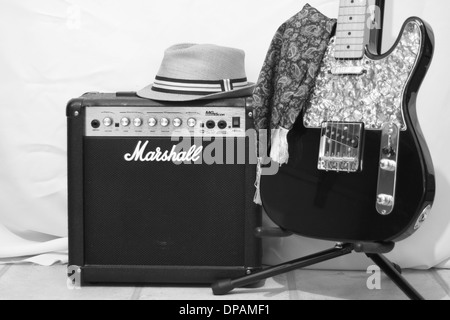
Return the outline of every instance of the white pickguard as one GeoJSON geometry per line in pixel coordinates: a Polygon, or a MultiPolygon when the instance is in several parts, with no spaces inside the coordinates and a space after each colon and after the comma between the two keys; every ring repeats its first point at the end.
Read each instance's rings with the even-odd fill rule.
{"type": "Polygon", "coordinates": [[[407,130],[403,114],[403,99],[407,85],[419,59],[423,36],[418,23],[411,20],[406,26],[396,48],[386,58],[374,60],[365,55],[362,60],[338,60],[334,58],[335,45],[333,38],[323,61],[321,70],[317,78],[315,89],[307,106],[303,124],[308,128],[320,128],[324,122],[356,122],[365,123],[365,130],[381,130],[385,123],[393,123],[403,130],[407,130]],[[342,68],[355,69],[363,67],[364,73],[359,75],[333,75],[330,70],[342,68]]]}

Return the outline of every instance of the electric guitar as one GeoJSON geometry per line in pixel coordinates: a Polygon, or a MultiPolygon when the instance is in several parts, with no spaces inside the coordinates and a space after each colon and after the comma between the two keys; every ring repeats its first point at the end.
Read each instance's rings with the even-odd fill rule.
{"type": "MultiPolygon", "coordinates": [[[[263,176],[261,182],[261,196],[264,208],[271,219],[281,227],[302,236],[332,241],[353,242],[400,241],[413,234],[426,219],[433,204],[435,193],[435,176],[431,156],[420,127],[416,111],[416,101],[419,88],[431,63],[434,47],[434,38],[432,30],[427,23],[416,17],[408,19],[404,24],[400,35],[393,48],[385,54],[373,53],[374,49],[381,48],[381,33],[376,30],[369,32],[368,0],[341,0],[339,17],[335,35],[331,40],[308,104],[288,137],[290,158],[288,164],[282,166],[277,174],[263,176]]],[[[376,1],[381,5],[378,26],[383,15],[384,1],[376,1]]]]}

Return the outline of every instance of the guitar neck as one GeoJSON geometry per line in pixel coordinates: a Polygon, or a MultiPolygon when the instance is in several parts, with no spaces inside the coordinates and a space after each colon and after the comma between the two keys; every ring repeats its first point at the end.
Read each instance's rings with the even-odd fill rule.
{"type": "Polygon", "coordinates": [[[367,23],[370,16],[369,13],[369,0],[341,0],[340,5],[338,22],[336,36],[336,45],[335,58],[340,59],[362,59],[365,51],[365,46],[369,39],[369,28],[367,27],[367,23]]]}

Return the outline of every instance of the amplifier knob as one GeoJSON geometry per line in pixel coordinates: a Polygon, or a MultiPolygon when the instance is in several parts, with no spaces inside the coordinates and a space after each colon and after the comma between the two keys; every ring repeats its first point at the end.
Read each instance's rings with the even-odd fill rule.
{"type": "Polygon", "coordinates": [[[169,119],[166,118],[162,118],[161,121],[161,126],[163,127],[167,127],[170,123],[169,119]]]}
{"type": "Polygon", "coordinates": [[[104,119],[103,122],[103,123],[105,127],[109,127],[113,124],[113,120],[110,118],[108,117],[104,119]]]}
{"type": "Polygon", "coordinates": [[[130,119],[128,118],[122,118],[121,122],[122,126],[127,127],[130,125],[130,119]]]}
{"type": "Polygon", "coordinates": [[[151,127],[155,127],[157,124],[157,120],[154,118],[150,118],[148,122],[149,126],[151,127]]]}
{"type": "Polygon", "coordinates": [[[142,123],[142,119],[138,118],[137,118],[135,119],[134,120],[134,126],[137,127],[141,127],[143,122],[142,123]]]}
{"type": "Polygon", "coordinates": [[[182,120],[178,118],[175,118],[173,121],[173,125],[176,127],[180,127],[182,124],[182,120]]]}
{"type": "Polygon", "coordinates": [[[189,127],[195,127],[197,123],[196,119],[192,118],[190,118],[187,123],[189,127]]]}

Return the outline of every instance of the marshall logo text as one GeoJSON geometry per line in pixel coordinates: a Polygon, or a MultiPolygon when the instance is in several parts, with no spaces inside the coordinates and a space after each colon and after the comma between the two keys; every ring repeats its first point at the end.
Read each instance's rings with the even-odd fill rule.
{"type": "Polygon", "coordinates": [[[198,147],[194,145],[186,152],[184,151],[177,152],[177,146],[173,146],[172,150],[170,152],[168,151],[162,152],[160,147],[157,148],[153,151],[148,152],[146,151],[149,141],[146,141],[143,145],[141,140],[139,141],[135,149],[134,153],[129,153],[124,156],[124,159],[129,162],[135,161],[148,162],[195,162],[200,159],[203,148],[202,146],[198,147]]]}
{"type": "MultiPolygon", "coordinates": [[[[124,154],[123,159],[128,162],[172,162],[176,165],[187,164],[223,165],[225,164],[230,165],[263,164],[263,166],[258,174],[265,175],[276,175],[280,167],[278,163],[271,161],[267,155],[258,155],[256,149],[257,143],[255,130],[249,130],[245,133],[248,140],[240,139],[217,138],[213,139],[208,137],[201,139],[195,140],[193,145],[191,138],[186,139],[186,136],[173,136],[171,141],[179,143],[173,146],[168,150],[162,150],[161,147],[149,148],[150,141],[138,141],[134,151],[124,154]],[[207,146],[202,146],[203,142],[208,142],[207,146]]],[[[261,146],[266,145],[267,137],[266,131],[262,130],[259,133],[261,146]]],[[[265,150],[262,146],[259,151],[265,150]]]]}

